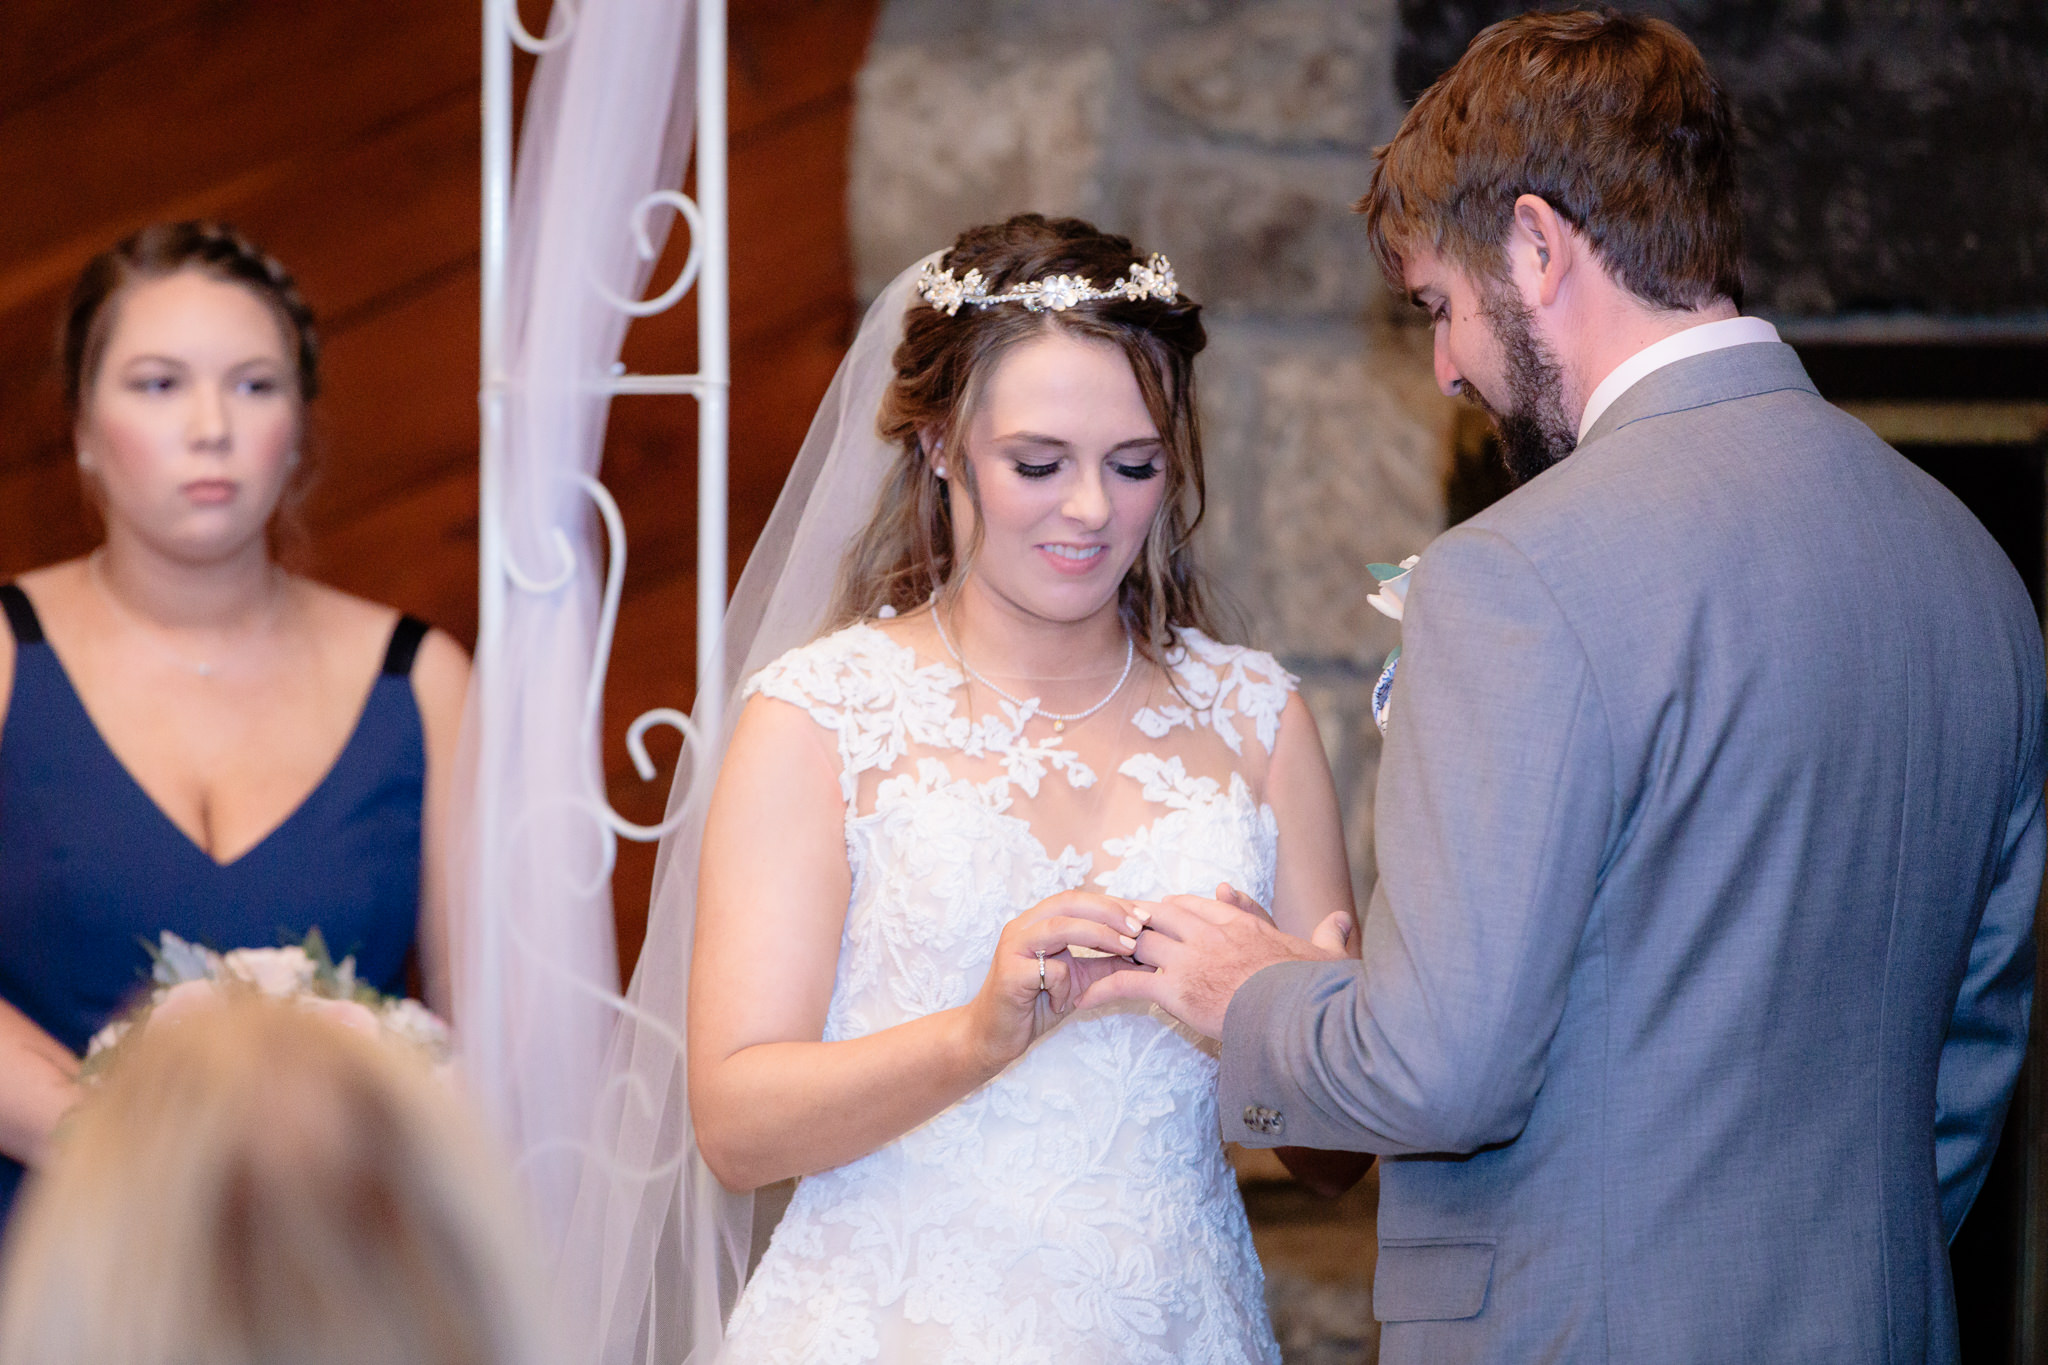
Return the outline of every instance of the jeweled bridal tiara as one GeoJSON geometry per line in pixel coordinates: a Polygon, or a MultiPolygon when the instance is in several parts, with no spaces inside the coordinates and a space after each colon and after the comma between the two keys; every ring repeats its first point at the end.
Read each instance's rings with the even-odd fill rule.
{"type": "Polygon", "coordinates": [[[950,269],[940,270],[935,263],[926,264],[918,280],[918,294],[933,307],[952,317],[963,304],[984,308],[1006,302],[1022,303],[1029,311],[1063,311],[1083,302],[1112,299],[1174,301],[1179,291],[1172,266],[1164,256],[1154,252],[1144,264],[1132,263],[1126,277],[1105,288],[1097,288],[1083,276],[1053,275],[993,294],[987,292],[985,279],[979,268],[971,268],[957,280],[950,269]]]}

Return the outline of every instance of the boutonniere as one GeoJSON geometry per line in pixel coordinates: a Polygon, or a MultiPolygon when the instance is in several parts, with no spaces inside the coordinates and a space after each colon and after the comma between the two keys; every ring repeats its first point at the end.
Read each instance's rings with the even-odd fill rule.
{"type": "Polygon", "coordinates": [[[1405,599],[1412,570],[1419,562],[1419,556],[1411,555],[1397,565],[1374,563],[1366,566],[1378,582],[1378,590],[1366,600],[1377,610],[1397,622],[1403,618],[1405,599]]]}
{"type": "MultiPolygon", "coordinates": [[[[1412,570],[1419,562],[1419,556],[1410,555],[1399,564],[1372,563],[1367,566],[1378,583],[1377,591],[1366,599],[1375,609],[1398,623],[1403,619],[1406,595],[1412,570]]],[[[1372,713],[1376,724],[1384,736],[1388,726],[1390,695],[1401,651],[1398,644],[1387,657],[1380,677],[1372,692],[1372,713]]]]}

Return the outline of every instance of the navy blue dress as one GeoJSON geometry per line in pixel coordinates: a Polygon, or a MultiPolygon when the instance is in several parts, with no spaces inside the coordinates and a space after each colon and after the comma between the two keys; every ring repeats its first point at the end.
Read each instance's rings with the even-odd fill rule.
{"type": "MultiPolygon", "coordinates": [[[[12,693],[0,734],[0,994],[75,1053],[145,985],[152,961],[145,949],[165,928],[194,943],[222,950],[296,943],[317,926],[336,957],[354,954],[360,977],[391,993],[402,990],[418,917],[425,757],[423,727],[408,675],[426,625],[407,616],[394,629],[384,664],[340,757],[301,805],[259,843],[229,864],[218,864],[163,813],[101,738],[19,586],[5,584],[0,599],[17,647],[12,693]]],[[[23,1172],[19,1164],[0,1156],[0,1224],[4,1222],[23,1172]]]]}

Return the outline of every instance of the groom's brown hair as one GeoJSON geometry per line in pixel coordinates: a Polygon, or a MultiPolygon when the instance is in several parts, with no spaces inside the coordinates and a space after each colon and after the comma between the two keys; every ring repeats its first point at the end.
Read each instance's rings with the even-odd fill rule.
{"type": "Polygon", "coordinates": [[[1402,256],[1419,248],[1437,252],[1476,279],[1500,278],[1514,201],[1522,194],[1538,194],[1587,241],[1618,282],[1652,306],[1691,309],[1723,297],[1740,304],[1742,247],[1732,117],[1723,91],[1692,42],[1666,21],[1608,11],[1528,14],[1490,26],[1476,37],[1459,61],[1417,100],[1391,142],[1378,149],[1369,189],[1356,207],[1366,218],[1372,249],[1395,289],[1405,295],[1402,256]]]}

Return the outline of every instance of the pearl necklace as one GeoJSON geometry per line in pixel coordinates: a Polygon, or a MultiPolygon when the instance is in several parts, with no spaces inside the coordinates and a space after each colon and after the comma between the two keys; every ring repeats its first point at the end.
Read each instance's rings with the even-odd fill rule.
{"type": "Polygon", "coordinates": [[[1068,714],[1053,713],[1040,708],[1035,699],[1027,700],[1016,696],[988,679],[967,662],[961,652],[947,636],[940,611],[934,603],[932,615],[939,637],[951,656],[967,675],[1020,709],[1028,709],[1043,718],[1053,721],[1055,733],[1063,732],[1068,723],[1084,720],[1102,710],[1118,695],[1128,678],[1133,666],[1135,655],[1134,639],[1126,632],[1126,655],[1121,672],[1115,684],[1099,701],[1082,711],[1068,714]]]}

